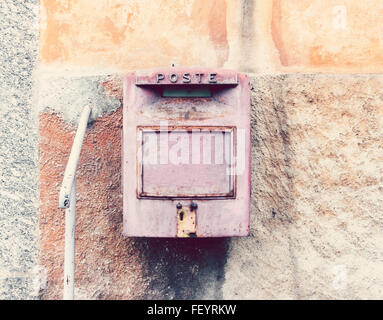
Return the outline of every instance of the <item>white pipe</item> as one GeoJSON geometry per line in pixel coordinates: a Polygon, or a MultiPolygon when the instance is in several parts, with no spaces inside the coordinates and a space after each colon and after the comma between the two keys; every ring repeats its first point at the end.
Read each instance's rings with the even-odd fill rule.
{"type": "Polygon", "coordinates": [[[78,163],[82,145],[86,130],[89,117],[91,110],[90,106],[86,106],[83,110],[79,120],[79,124],[73,143],[71,151],[65,171],[63,180],[59,196],[59,208],[68,208],[70,204],[69,195],[70,195],[76,170],[78,163]]]}
{"type": "Polygon", "coordinates": [[[78,128],[75,136],[66,168],[59,196],[59,208],[65,208],[65,242],[64,265],[64,289],[63,300],[74,300],[74,282],[75,260],[75,237],[76,215],[76,171],[83,142],[91,110],[90,106],[85,106],[79,120],[78,128]]]}
{"type": "Polygon", "coordinates": [[[74,284],[75,262],[75,232],[76,210],[76,177],[74,177],[69,200],[70,204],[69,208],[65,209],[65,245],[64,268],[64,289],[63,300],[74,300],[74,284]]]}

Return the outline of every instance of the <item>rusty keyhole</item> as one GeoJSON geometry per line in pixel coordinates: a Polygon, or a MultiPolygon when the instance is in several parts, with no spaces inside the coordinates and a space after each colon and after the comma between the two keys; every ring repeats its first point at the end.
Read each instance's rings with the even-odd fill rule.
{"type": "Polygon", "coordinates": [[[178,203],[176,206],[178,215],[177,232],[177,236],[180,237],[196,237],[196,213],[198,206],[196,203],[193,202],[188,206],[183,207],[181,203],[178,203]]]}
{"type": "Polygon", "coordinates": [[[180,209],[182,209],[182,204],[180,203],[179,202],[176,206],[176,207],[178,210],[179,217],[180,221],[183,221],[184,211],[180,209]]]}

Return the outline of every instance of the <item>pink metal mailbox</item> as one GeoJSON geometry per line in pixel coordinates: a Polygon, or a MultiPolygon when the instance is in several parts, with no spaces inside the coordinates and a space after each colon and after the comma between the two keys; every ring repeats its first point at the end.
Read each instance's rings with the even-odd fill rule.
{"type": "Polygon", "coordinates": [[[125,236],[150,237],[209,237],[246,236],[249,232],[250,193],[250,106],[249,81],[247,76],[228,70],[201,68],[170,68],[140,71],[126,75],[124,81],[123,132],[123,226],[125,236]]]}

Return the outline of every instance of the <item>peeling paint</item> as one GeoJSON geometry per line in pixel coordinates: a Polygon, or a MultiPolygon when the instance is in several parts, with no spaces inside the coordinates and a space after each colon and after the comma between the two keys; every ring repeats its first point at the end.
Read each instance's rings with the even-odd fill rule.
{"type": "Polygon", "coordinates": [[[89,105],[92,109],[89,121],[93,121],[102,116],[110,113],[121,107],[122,97],[122,80],[118,75],[114,76],[69,77],[45,76],[41,75],[39,79],[39,108],[40,112],[48,110],[62,115],[65,121],[72,125],[76,125],[82,110],[85,105],[89,105]]]}
{"type": "Polygon", "coordinates": [[[197,213],[197,210],[191,210],[189,206],[183,206],[182,208],[177,210],[177,237],[181,238],[190,237],[196,237],[197,235],[196,230],[197,232],[197,221],[196,217],[197,213]]]}

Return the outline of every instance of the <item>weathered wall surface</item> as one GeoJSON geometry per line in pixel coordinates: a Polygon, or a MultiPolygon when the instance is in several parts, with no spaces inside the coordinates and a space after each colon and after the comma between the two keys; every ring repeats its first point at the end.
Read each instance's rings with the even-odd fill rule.
{"type": "MultiPolygon", "coordinates": [[[[383,221],[381,214],[383,207],[383,156],[380,151],[383,146],[383,95],[379,92],[383,82],[383,76],[296,75],[264,76],[252,75],[252,187],[251,236],[247,238],[227,239],[127,239],[122,237],[121,166],[121,108],[94,121],[89,127],[78,170],[78,213],[76,257],[76,292],[78,298],[102,299],[131,298],[139,299],[170,298],[315,299],[335,298],[344,299],[383,298],[383,258],[383,221]]],[[[41,243],[41,261],[48,274],[46,287],[41,293],[43,298],[60,298],[62,290],[63,242],[64,216],[57,207],[59,189],[65,164],[75,129],[55,114],[43,112],[40,119],[41,243]]],[[[73,79],[65,89],[55,93],[58,109],[70,109],[71,103],[61,98],[79,85],[75,82],[100,83],[104,88],[104,99],[95,99],[95,104],[107,105],[108,96],[114,92],[116,101],[120,100],[120,82],[95,77],[91,79],[73,79]]],[[[95,95],[91,85],[84,97],[95,95]]],[[[40,102],[44,102],[46,96],[41,93],[40,102]]]]}
{"type": "Polygon", "coordinates": [[[190,1],[169,0],[165,2],[161,1],[134,0],[130,1],[121,0],[111,1],[107,0],[97,1],[82,0],[78,1],[56,0],[43,1],[41,8],[41,59],[46,64],[52,64],[55,68],[65,65],[71,68],[96,66],[108,69],[121,70],[134,70],[144,67],[149,68],[161,66],[169,66],[173,62],[184,65],[223,66],[230,58],[229,42],[238,43],[238,2],[217,0],[209,1],[200,0],[190,1]]]}
{"type": "Polygon", "coordinates": [[[86,68],[95,71],[105,70],[116,71],[168,66],[173,62],[186,66],[192,65],[226,67],[248,72],[343,72],[383,72],[383,48],[382,23],[383,3],[372,0],[361,1],[357,0],[340,1],[334,0],[182,0],[153,1],[145,0],[80,0],[76,1],[60,0],[41,0],[41,59],[44,65],[55,69],[76,70],[86,68]]]}
{"type": "Polygon", "coordinates": [[[1,151],[0,160],[0,299],[31,299],[37,296],[39,285],[39,274],[37,257],[38,227],[38,163],[37,159],[38,147],[38,127],[37,114],[32,107],[34,103],[32,74],[37,61],[38,49],[38,1],[14,1],[9,0],[0,2],[0,131],[0,147],[1,151]]]}
{"type": "Polygon", "coordinates": [[[35,298],[50,299],[62,297],[64,211],[57,209],[59,189],[80,111],[88,103],[93,111],[78,169],[78,224],[76,240],[76,297],[87,299],[132,299],[245,298],[254,299],[383,298],[382,154],[383,128],[382,102],[383,66],[382,5],[379,1],[261,0],[174,0],[160,1],[138,0],[61,0],[21,1],[7,0],[0,3],[0,112],[1,120],[0,132],[0,298],[35,298]],[[249,73],[252,83],[252,189],[251,237],[237,239],[128,239],[121,236],[121,75],[127,71],[171,65],[222,67],[249,73]]]}
{"type": "Polygon", "coordinates": [[[251,236],[246,239],[233,239],[230,244],[223,287],[223,298],[302,299],[381,299],[383,295],[383,250],[383,220],[381,214],[383,207],[383,156],[381,152],[383,144],[383,115],[381,87],[383,83],[383,76],[295,75],[255,76],[252,81],[253,86],[252,103],[252,207],[251,236]]]}
{"type": "Polygon", "coordinates": [[[76,242],[76,298],[83,299],[188,299],[205,297],[215,299],[222,299],[220,288],[223,278],[228,239],[155,239],[123,238],[122,233],[121,151],[122,108],[115,109],[122,99],[121,79],[117,77],[84,77],[82,78],[48,80],[40,85],[39,99],[42,111],[40,118],[40,215],[41,243],[40,261],[47,275],[46,282],[42,285],[40,296],[44,299],[61,298],[63,283],[64,214],[62,210],[57,208],[59,190],[74,134],[75,126],[74,118],[67,117],[46,111],[51,101],[55,101],[54,106],[58,110],[81,110],[83,101],[90,101],[96,109],[103,108],[107,113],[100,117],[89,126],[87,136],[84,142],[77,174],[77,192],[78,196],[76,242]],[[65,90],[52,90],[61,86],[66,83],[65,90]],[[79,95],[73,93],[80,87],[83,88],[79,95]]]}
{"type": "Polygon", "coordinates": [[[273,42],[278,52],[281,70],[303,70],[333,72],[381,72],[383,65],[383,37],[380,31],[382,27],[382,22],[380,18],[383,12],[383,3],[372,0],[362,1],[355,0],[347,1],[329,0],[325,1],[315,0],[291,1],[273,0],[271,32],[273,42]]]}

